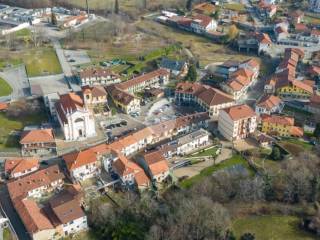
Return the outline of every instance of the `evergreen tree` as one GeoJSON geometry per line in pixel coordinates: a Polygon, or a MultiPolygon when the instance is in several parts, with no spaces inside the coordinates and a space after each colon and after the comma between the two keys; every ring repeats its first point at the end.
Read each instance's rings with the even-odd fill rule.
{"type": "Polygon", "coordinates": [[[197,79],[197,71],[195,65],[191,65],[189,68],[186,78],[187,81],[195,82],[197,79]]]}
{"type": "Polygon", "coordinates": [[[276,160],[281,160],[281,153],[279,147],[273,147],[270,157],[271,157],[271,159],[278,161],[276,160]]]}
{"type": "Polygon", "coordinates": [[[244,233],[240,238],[240,240],[254,240],[255,239],[255,235],[251,233],[244,233]]]}

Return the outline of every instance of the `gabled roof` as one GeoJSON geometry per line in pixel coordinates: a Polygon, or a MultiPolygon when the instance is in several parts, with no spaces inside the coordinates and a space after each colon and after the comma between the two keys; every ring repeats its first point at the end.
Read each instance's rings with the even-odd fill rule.
{"type": "Polygon", "coordinates": [[[195,21],[201,26],[206,27],[214,20],[211,17],[204,15],[199,14],[193,17],[193,21],[195,21]]]}
{"type": "Polygon", "coordinates": [[[287,116],[273,115],[262,114],[261,116],[261,120],[262,122],[266,122],[272,124],[277,124],[287,126],[294,126],[294,118],[288,117],[287,116]]]}
{"type": "Polygon", "coordinates": [[[135,163],[133,161],[129,160],[124,156],[120,154],[119,154],[117,160],[113,162],[113,167],[116,171],[121,177],[126,176],[130,174],[135,174],[139,172],[139,171],[143,171],[141,167],[140,167],[135,163]]]}
{"type": "Polygon", "coordinates": [[[29,233],[36,233],[40,231],[50,229],[54,229],[53,225],[51,223],[43,211],[39,208],[37,204],[34,200],[29,199],[25,198],[27,199],[14,199],[13,202],[14,207],[22,221],[24,225],[29,233]]]}
{"type": "Polygon", "coordinates": [[[96,154],[91,150],[93,149],[89,149],[82,151],[78,151],[67,154],[63,156],[63,158],[66,164],[69,171],[71,171],[80,167],[93,163],[95,163],[97,160],[96,154]]]}
{"type": "Polygon", "coordinates": [[[222,109],[222,111],[226,112],[233,121],[236,121],[241,119],[245,119],[253,117],[256,117],[256,114],[252,108],[245,104],[241,104],[243,105],[232,106],[228,108],[222,109]]]}
{"type": "Polygon", "coordinates": [[[121,89],[117,86],[116,85],[112,85],[112,86],[107,87],[107,89],[109,93],[114,100],[123,104],[124,105],[129,105],[132,101],[136,99],[137,98],[133,95],[121,89]]]}
{"type": "Polygon", "coordinates": [[[254,74],[250,69],[246,68],[239,68],[239,69],[232,73],[231,75],[232,77],[241,76],[245,77],[249,79],[251,79],[254,74]]]}
{"type": "Polygon", "coordinates": [[[107,93],[105,89],[103,88],[105,87],[99,86],[91,86],[93,87],[88,86],[84,86],[83,88],[82,86],[82,90],[83,94],[92,94],[93,97],[102,97],[107,96],[107,93]]]}
{"type": "Polygon", "coordinates": [[[114,78],[118,78],[119,76],[109,69],[97,68],[88,68],[80,71],[80,78],[84,78],[99,77],[107,78],[109,77],[114,78]]]}
{"type": "Polygon", "coordinates": [[[60,170],[58,165],[53,165],[49,167],[41,170],[40,170],[8,183],[7,184],[8,189],[11,199],[14,199],[18,197],[22,197],[26,196],[29,191],[36,189],[40,187],[49,185],[53,182],[57,181],[58,179],[63,180],[65,177],[63,173],[60,170]]]}
{"type": "Polygon", "coordinates": [[[79,109],[82,109],[84,105],[83,101],[80,96],[76,94],[73,92],[65,94],[61,95],[60,96],[60,100],[58,101],[61,106],[66,110],[67,109],[71,109],[69,110],[75,111],[79,109]]]}
{"type": "Polygon", "coordinates": [[[256,106],[270,110],[274,107],[279,105],[280,104],[284,102],[278,97],[273,95],[265,95],[257,102],[256,106]]]}
{"type": "Polygon", "coordinates": [[[260,66],[259,62],[255,59],[253,58],[249,58],[251,59],[246,60],[243,62],[242,63],[242,64],[246,64],[250,66],[250,67],[254,69],[255,68],[259,68],[260,66]]]}
{"type": "Polygon", "coordinates": [[[39,168],[39,160],[35,158],[26,159],[22,158],[18,158],[14,159],[8,159],[5,161],[4,168],[5,172],[12,175],[13,174],[23,172],[27,170],[29,170],[33,168],[39,168]]]}
{"type": "Polygon", "coordinates": [[[20,144],[37,143],[54,143],[55,141],[53,133],[53,131],[50,127],[50,129],[40,129],[25,131],[22,133],[20,141],[20,144]]]}
{"type": "Polygon", "coordinates": [[[164,156],[158,151],[153,151],[155,152],[147,153],[143,156],[143,157],[149,168],[153,176],[169,171],[169,168],[168,163],[164,156]]]}
{"type": "Polygon", "coordinates": [[[169,76],[170,73],[165,69],[163,68],[161,68],[156,70],[139,76],[122,83],[117,84],[117,88],[118,86],[120,89],[125,90],[129,89],[129,88],[144,82],[157,77],[168,76],[169,76]]]}

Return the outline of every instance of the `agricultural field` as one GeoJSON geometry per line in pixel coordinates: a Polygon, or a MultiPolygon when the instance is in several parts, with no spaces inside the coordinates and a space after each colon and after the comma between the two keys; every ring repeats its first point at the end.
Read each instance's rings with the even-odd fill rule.
{"type": "Polygon", "coordinates": [[[312,235],[307,233],[299,229],[298,225],[299,223],[299,218],[292,216],[253,216],[235,220],[233,224],[233,230],[238,240],[243,233],[251,233],[255,235],[255,239],[262,240],[268,240],[273,239],[278,240],[282,239],[291,240],[308,240],[317,239],[312,235]]]}

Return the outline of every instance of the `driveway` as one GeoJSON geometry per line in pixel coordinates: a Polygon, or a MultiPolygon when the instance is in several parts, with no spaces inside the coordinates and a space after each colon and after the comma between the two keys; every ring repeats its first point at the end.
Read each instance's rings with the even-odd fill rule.
{"type": "MultiPolygon", "coordinates": [[[[13,91],[10,97],[13,100],[21,98],[30,96],[30,87],[26,71],[24,65],[20,65],[14,68],[6,69],[2,72],[0,72],[0,77],[7,81],[10,86],[12,87],[13,91]]],[[[0,102],[2,100],[9,99],[5,97],[6,98],[0,98],[0,102]]]]}
{"type": "Polygon", "coordinates": [[[29,240],[31,239],[27,232],[27,231],[16,211],[15,211],[8,192],[6,185],[2,184],[0,187],[0,205],[1,203],[3,209],[8,217],[11,223],[14,227],[14,229],[19,239],[20,240],[29,240]]]}

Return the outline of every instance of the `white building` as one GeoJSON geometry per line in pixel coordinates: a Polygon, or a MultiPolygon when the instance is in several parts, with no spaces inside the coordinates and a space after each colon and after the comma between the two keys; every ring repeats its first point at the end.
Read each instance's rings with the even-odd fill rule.
{"type": "Polygon", "coordinates": [[[100,171],[100,164],[98,164],[97,157],[95,153],[90,149],[89,149],[82,151],[78,151],[64,155],[62,159],[66,162],[67,169],[71,178],[76,181],[83,181],[85,180],[99,175],[100,171]]]}
{"type": "Polygon", "coordinates": [[[227,140],[232,141],[247,138],[250,134],[254,133],[257,127],[257,116],[253,109],[252,109],[247,105],[239,105],[220,110],[218,122],[218,130],[227,140]]]}
{"type": "Polygon", "coordinates": [[[69,93],[60,96],[60,100],[55,104],[56,108],[58,120],[62,129],[66,140],[69,141],[83,140],[92,137],[96,136],[95,125],[93,114],[85,105],[83,101],[80,96],[79,96],[74,93],[69,93]]]}
{"type": "Polygon", "coordinates": [[[217,28],[217,23],[215,20],[208,16],[202,15],[198,15],[194,17],[191,23],[191,29],[196,33],[201,34],[208,31],[215,31],[217,28]]]}
{"type": "Polygon", "coordinates": [[[5,175],[9,177],[10,178],[18,178],[36,171],[39,169],[39,160],[34,158],[27,159],[23,159],[18,158],[14,159],[7,159],[5,162],[4,167],[5,175]]]}
{"type": "Polygon", "coordinates": [[[90,85],[88,86],[99,85],[108,85],[117,83],[121,82],[119,75],[116,74],[109,69],[97,68],[89,68],[85,69],[79,71],[78,78],[79,76],[81,86],[85,86],[90,85]]]}

